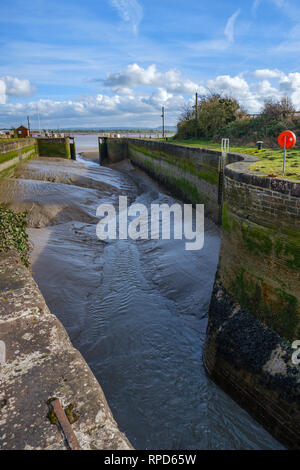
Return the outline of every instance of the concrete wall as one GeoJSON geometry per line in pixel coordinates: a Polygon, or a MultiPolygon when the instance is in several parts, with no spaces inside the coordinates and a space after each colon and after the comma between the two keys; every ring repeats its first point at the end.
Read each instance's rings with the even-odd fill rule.
{"type": "Polygon", "coordinates": [[[39,156],[44,157],[54,157],[67,158],[71,158],[70,141],[68,137],[64,138],[38,138],[37,140],[38,146],[39,156]]]}
{"type": "Polygon", "coordinates": [[[250,159],[246,157],[244,161],[228,165],[225,169],[222,238],[219,265],[212,297],[203,359],[209,375],[224,389],[243,406],[277,438],[291,448],[300,449],[300,368],[292,363],[292,342],[300,338],[300,182],[275,179],[253,174],[247,170],[250,159]]]}
{"type": "Polygon", "coordinates": [[[300,338],[300,183],[253,175],[244,171],[238,171],[239,164],[228,165],[225,172],[222,243],[220,258],[219,274],[221,282],[226,289],[242,306],[246,306],[251,313],[290,341],[300,338]]]}
{"type": "Polygon", "coordinates": [[[16,165],[25,160],[34,157],[38,155],[38,151],[36,141],[36,139],[30,138],[26,139],[20,139],[19,141],[5,142],[0,143],[0,173],[5,174],[3,173],[11,170],[9,169],[13,169],[16,165]]]}
{"type": "Polygon", "coordinates": [[[127,158],[128,158],[128,139],[108,138],[104,137],[100,146],[100,160],[101,164],[110,163],[110,164],[119,162],[127,158]]]}
{"type": "Polygon", "coordinates": [[[36,144],[36,139],[32,138],[25,138],[27,139],[12,140],[12,142],[9,138],[8,141],[2,142],[0,142],[0,155],[1,155],[18,150],[18,149],[22,149],[26,147],[32,146],[36,144]]]}
{"type": "MultiPolygon", "coordinates": [[[[32,138],[28,138],[15,141],[0,142],[0,173],[4,174],[9,171],[13,171],[13,168],[21,162],[27,159],[37,156],[57,157],[64,158],[71,158],[71,151],[69,138],[42,138],[38,139],[32,138]]],[[[75,157],[75,147],[74,145],[73,153],[73,157],[75,157]]]]}
{"type": "Polygon", "coordinates": [[[221,202],[219,193],[220,177],[219,171],[221,154],[218,152],[168,144],[163,142],[147,141],[143,141],[136,139],[128,139],[128,154],[131,161],[168,187],[183,200],[192,203],[205,204],[205,213],[212,218],[215,222],[220,222],[220,216],[221,202]]]}
{"type": "Polygon", "coordinates": [[[182,146],[177,146],[163,142],[128,138],[130,139],[106,139],[106,147],[101,150],[103,163],[113,163],[128,158],[135,164],[173,191],[173,193],[187,202],[196,203],[204,203],[206,214],[210,216],[215,222],[220,222],[221,212],[221,192],[220,194],[222,176],[220,173],[220,164],[221,156],[220,152],[213,151],[182,146]]]}

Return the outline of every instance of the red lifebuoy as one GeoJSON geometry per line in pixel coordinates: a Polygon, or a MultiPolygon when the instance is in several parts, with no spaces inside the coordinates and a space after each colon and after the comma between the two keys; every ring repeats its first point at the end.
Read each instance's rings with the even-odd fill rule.
{"type": "Polygon", "coordinates": [[[291,131],[285,131],[281,133],[278,138],[278,143],[280,147],[284,148],[285,144],[285,137],[286,139],[286,148],[289,149],[295,146],[296,142],[296,135],[291,131]]]}

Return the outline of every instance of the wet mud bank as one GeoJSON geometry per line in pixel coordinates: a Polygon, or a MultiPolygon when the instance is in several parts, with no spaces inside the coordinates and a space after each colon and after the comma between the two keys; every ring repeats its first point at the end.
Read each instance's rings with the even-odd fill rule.
{"type": "MultiPolygon", "coordinates": [[[[65,327],[73,345],[83,356],[103,390],[114,417],[134,448],[147,449],[276,449],[282,446],[208,378],[202,362],[202,351],[207,323],[207,314],[219,256],[220,230],[213,222],[206,220],[204,249],[198,252],[186,252],[183,240],[115,240],[104,242],[96,238],[96,208],[102,201],[118,205],[118,195],[127,195],[130,202],[140,202],[149,206],[154,202],[171,204],[176,201],[141,171],[124,161],[112,168],[100,167],[91,161],[80,159],[76,162],[45,159],[31,161],[16,174],[17,178],[5,181],[0,197],[10,208],[20,210],[27,209],[29,213],[32,273],[51,312],[65,327]]],[[[61,392],[60,385],[68,387],[68,381],[57,384],[59,374],[53,378],[53,396],[61,396],[65,406],[74,401],[75,405],[87,406],[85,390],[95,389],[74,369],[82,387],[73,400],[70,387],[65,397],[61,392]]],[[[105,440],[106,448],[125,448],[130,445],[124,436],[115,434],[121,438],[116,442],[105,440]]],[[[82,437],[81,444],[92,449],[98,439],[82,437]]],[[[104,423],[102,417],[93,411],[89,423],[100,417],[99,423],[104,423]]],[[[47,444],[49,448],[56,448],[58,440],[47,444]]],[[[75,433],[80,425],[79,419],[74,425],[75,433]]],[[[39,399],[38,384],[34,395],[39,399]]]]}

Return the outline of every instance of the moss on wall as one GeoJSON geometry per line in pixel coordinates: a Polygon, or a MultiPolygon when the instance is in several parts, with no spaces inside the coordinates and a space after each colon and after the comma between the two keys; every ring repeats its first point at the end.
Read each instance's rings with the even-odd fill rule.
{"type": "Polygon", "coordinates": [[[56,139],[57,141],[54,139],[38,139],[38,148],[40,156],[51,157],[56,157],[65,158],[69,159],[71,156],[69,143],[68,139],[56,139]]]}
{"type": "Polygon", "coordinates": [[[293,340],[300,337],[300,319],[299,290],[299,271],[300,237],[299,232],[280,226],[280,221],[272,228],[262,226],[252,222],[243,216],[236,207],[231,208],[226,201],[223,206],[223,235],[221,251],[220,275],[224,286],[232,296],[234,300],[239,302],[241,306],[284,337],[293,340]]]}
{"type": "Polygon", "coordinates": [[[260,319],[267,326],[275,330],[282,336],[292,341],[300,335],[300,319],[298,313],[298,299],[293,295],[280,288],[273,289],[266,281],[258,276],[254,276],[253,273],[249,274],[243,267],[235,272],[235,276],[231,281],[230,291],[235,300],[239,302],[241,306],[245,308],[256,317],[260,319]]]}
{"type": "Polygon", "coordinates": [[[175,155],[164,152],[160,149],[151,152],[142,146],[138,146],[130,144],[130,148],[151,158],[158,160],[162,160],[166,162],[171,165],[173,165],[188,173],[192,174],[214,185],[218,185],[219,181],[219,172],[215,168],[201,165],[201,169],[197,168],[194,161],[192,159],[185,157],[179,157],[175,155]]]}
{"type": "MultiPolygon", "coordinates": [[[[10,160],[18,157],[19,153],[19,151],[17,150],[15,151],[0,155],[0,164],[10,160]]],[[[36,146],[31,146],[21,149],[21,153],[22,155],[32,150],[35,150],[33,151],[37,152],[37,150],[36,146]]]]}
{"type": "MultiPolygon", "coordinates": [[[[184,200],[196,204],[204,204],[209,202],[210,200],[209,196],[199,191],[196,184],[191,181],[187,178],[177,176],[173,173],[171,168],[164,167],[159,164],[160,158],[155,155],[154,157],[150,152],[144,151],[141,152],[135,147],[130,146],[129,151],[129,157],[133,162],[146,169],[153,176],[171,189],[180,197],[184,200]],[[141,154],[145,157],[143,158],[137,154],[141,154]]],[[[177,168],[176,164],[174,168],[177,168]]]]}

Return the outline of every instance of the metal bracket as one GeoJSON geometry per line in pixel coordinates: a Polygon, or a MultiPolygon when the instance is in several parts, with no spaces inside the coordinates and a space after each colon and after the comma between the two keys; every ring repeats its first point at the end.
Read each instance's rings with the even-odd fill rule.
{"type": "Polygon", "coordinates": [[[50,406],[55,414],[58,420],[59,424],[68,444],[69,448],[72,450],[81,450],[79,443],[70,423],[63,408],[62,407],[60,402],[59,399],[54,399],[50,404],[50,406]]]}

